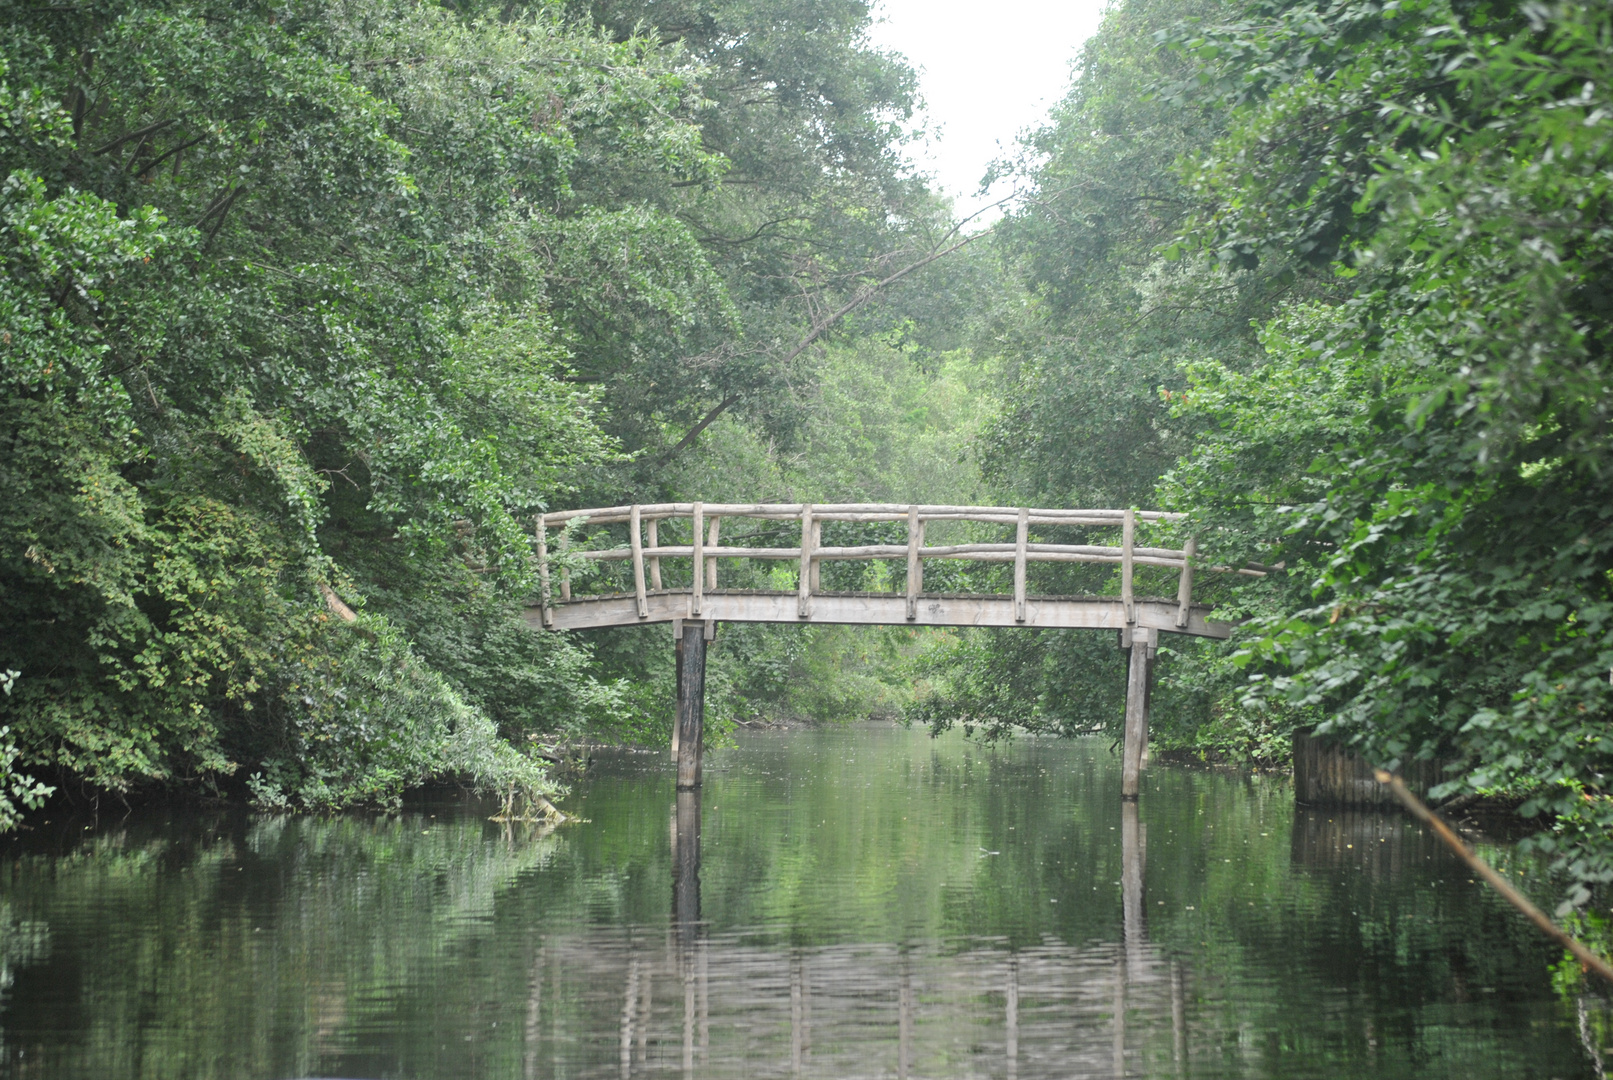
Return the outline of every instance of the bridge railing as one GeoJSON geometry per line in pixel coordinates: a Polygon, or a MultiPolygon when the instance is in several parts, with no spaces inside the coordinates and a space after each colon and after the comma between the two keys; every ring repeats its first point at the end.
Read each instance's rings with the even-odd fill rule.
{"type": "MultiPolygon", "coordinates": [[[[905,559],[907,616],[912,619],[923,590],[923,562],[935,559],[1012,563],[1015,619],[1026,620],[1026,581],[1028,564],[1059,562],[1117,564],[1121,567],[1121,598],[1128,623],[1134,621],[1134,568],[1142,565],[1178,571],[1177,626],[1187,626],[1195,565],[1195,542],[1190,538],[1182,549],[1137,545],[1137,526],[1179,522],[1186,515],[1155,511],[898,504],[735,504],[695,502],[635,505],[551,512],[537,518],[536,533],[543,624],[554,624],[549,530],[579,521],[587,526],[627,523],[628,546],[566,552],[569,560],[630,560],[639,616],[647,616],[649,591],[662,591],[662,559],[691,559],[690,616],[700,616],[705,591],[718,589],[718,558],[794,561],[799,564],[798,592],[801,617],[809,616],[813,596],[820,592],[820,567],[824,561],[905,559]],[[720,543],[720,522],[726,518],[799,522],[799,546],[725,546],[720,543]],[[831,522],[907,523],[906,544],[823,545],[822,526],[831,522]],[[925,529],[930,522],[968,522],[1016,526],[1012,543],[973,542],[926,545],[925,529]],[[1120,528],[1120,545],[1030,542],[1031,526],[1120,528]],[[689,519],[691,544],[662,545],[659,541],[659,524],[674,519],[689,519]]],[[[572,601],[569,570],[559,568],[560,602],[572,601]]],[[[1205,567],[1212,571],[1264,576],[1263,570],[1205,567]]]]}

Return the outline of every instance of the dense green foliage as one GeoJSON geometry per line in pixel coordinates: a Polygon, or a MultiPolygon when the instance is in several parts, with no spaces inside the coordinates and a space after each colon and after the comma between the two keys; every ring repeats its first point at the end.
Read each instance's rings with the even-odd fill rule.
{"type": "MultiPolygon", "coordinates": [[[[1434,756],[1454,763],[1442,794],[1502,791],[1551,824],[1542,835],[1579,898],[1612,876],[1613,547],[1608,369],[1613,16],[1597,5],[1425,0],[1130,0],[1111,9],[1049,121],[993,172],[1023,186],[1008,218],[958,252],[958,225],[901,159],[918,103],[912,71],[869,46],[862,0],[749,0],[501,5],[318,0],[238,5],[102,0],[6,8],[0,66],[0,500],[0,826],[40,801],[46,784],[119,793],[154,784],[246,789],[262,805],[392,804],[409,784],[450,775],[512,793],[545,785],[531,742],[578,735],[658,743],[671,723],[671,650],[651,631],[534,636],[518,616],[532,589],[529,517],[547,506],[683,499],[965,501],[1184,509],[1208,562],[1267,566],[1264,580],[1201,575],[1196,595],[1243,622],[1234,646],[1167,644],[1154,701],[1158,744],[1276,758],[1295,725],[1319,726],[1383,765],[1434,756]]],[[[727,628],[710,660],[712,731],[755,718],[823,720],[892,713],[987,734],[1115,729],[1124,655],[1102,634],[727,628]]],[[[1116,591],[1107,567],[1037,565],[1032,592],[1116,591]]],[[[1005,566],[933,564],[928,588],[1006,589],[1005,566]]],[[[829,588],[894,588],[892,566],[846,564],[826,571],[829,588]]],[[[725,584],[794,587],[788,568],[734,564],[725,584]]],[[[1139,591],[1172,595],[1175,576],[1148,570],[1139,591]]],[[[874,539],[880,528],[846,526],[831,542],[874,539]]],[[[1045,539],[1102,539],[1101,530],[1048,530],[1045,539]]]]}
{"type": "MultiPolygon", "coordinates": [[[[1295,724],[1314,724],[1384,765],[1435,756],[1453,763],[1441,794],[1499,791],[1548,816],[1536,843],[1556,852],[1574,901],[1613,878],[1613,736],[1613,500],[1609,500],[1609,166],[1613,159],[1613,112],[1602,86],[1613,63],[1613,19],[1603,5],[1388,2],[1161,4],[1140,0],[1117,7],[1088,47],[1069,96],[1026,147],[1031,196],[1002,229],[1004,264],[1027,298],[991,343],[1004,357],[1006,411],[981,449],[988,481],[1028,502],[1160,505],[1189,512],[1207,561],[1272,567],[1263,582],[1199,580],[1224,614],[1245,617],[1234,651],[1190,648],[1167,658],[1162,677],[1164,740],[1207,749],[1272,750],[1295,724]]],[[[1119,721],[1115,701],[1085,703],[1060,681],[1077,664],[1007,635],[982,635],[932,659],[939,691],[915,713],[932,723],[1063,730],[1119,721]]]]}
{"type": "Polygon", "coordinates": [[[1243,376],[1207,364],[1179,411],[1213,419],[1211,433],[1168,483],[1174,499],[1214,507],[1220,545],[1289,564],[1285,611],[1261,620],[1241,660],[1256,668],[1255,696],[1325,709],[1325,726],[1382,763],[1439,755],[1459,761],[1448,790],[1499,788],[1531,796],[1522,812],[1553,811],[1557,827],[1541,839],[1579,883],[1613,881],[1613,802],[1602,779],[1613,761],[1608,712],[1613,708],[1613,522],[1606,274],[1611,255],[1607,185],[1613,147],[1609,102],[1597,85],[1613,63],[1613,22],[1603,6],[1457,7],[1296,8],[1268,26],[1230,25],[1185,36],[1181,48],[1204,59],[1199,82],[1238,102],[1227,136],[1185,177],[1205,201],[1190,238],[1230,262],[1258,260],[1269,247],[1304,253],[1351,284],[1347,303],[1291,306],[1267,328],[1264,364],[1243,376]],[[1298,162],[1327,163],[1302,183],[1298,162]]]}
{"type": "Polygon", "coordinates": [[[449,775],[512,791],[543,786],[542,769],[518,748],[534,735],[612,729],[635,692],[581,642],[527,632],[517,616],[531,591],[530,514],[561,498],[654,493],[680,436],[716,407],[783,435],[800,426],[800,404],[763,390],[788,377],[810,391],[813,355],[787,346],[818,329],[822,307],[932,241],[926,222],[946,223],[894,155],[911,108],[912,74],[861,42],[867,8],[853,3],[803,19],[777,6],[734,7],[709,26],[656,35],[631,16],[548,5],[524,12],[372,0],[238,4],[105,1],[79,6],[9,5],[0,20],[0,258],[0,442],[0,669],[7,673],[4,795],[37,802],[39,780],[116,793],[157,782],[209,789],[244,782],[261,804],[391,803],[409,783],[449,775]]]}

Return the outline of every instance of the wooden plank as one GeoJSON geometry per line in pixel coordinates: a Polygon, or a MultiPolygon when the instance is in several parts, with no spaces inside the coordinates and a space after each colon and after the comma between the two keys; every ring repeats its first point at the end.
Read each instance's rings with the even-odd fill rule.
{"type": "Polygon", "coordinates": [[[538,516],[536,527],[536,541],[538,556],[540,602],[543,615],[543,626],[552,627],[553,622],[549,564],[546,537],[546,529],[542,516],[538,516]]]}
{"type": "MultiPolygon", "coordinates": [[[[709,532],[707,540],[707,548],[714,550],[718,548],[720,518],[714,516],[710,519],[709,532]]],[[[707,557],[706,562],[707,588],[714,590],[717,588],[717,557],[707,557]]]]}
{"type": "MultiPolygon", "coordinates": [[[[1081,545],[1061,545],[1029,543],[1026,556],[1030,562],[1075,562],[1120,564],[1123,560],[1122,548],[1097,548],[1081,545]]],[[[1008,542],[920,547],[920,559],[951,558],[980,561],[1013,561],[1017,553],[1016,545],[1008,542]]],[[[907,549],[903,544],[848,547],[815,546],[813,555],[815,559],[836,561],[903,558],[907,549]]],[[[794,561],[799,559],[801,551],[799,547],[737,547],[701,548],[704,558],[744,558],[794,561]]],[[[1144,549],[1134,549],[1133,564],[1156,566],[1180,570],[1182,557],[1170,558],[1143,554],[1144,549]]],[[[577,551],[578,557],[609,561],[631,559],[631,548],[624,548],[577,551]]],[[[644,549],[647,557],[691,557],[694,549],[688,545],[663,545],[644,549]]],[[[1244,569],[1236,572],[1263,576],[1263,572],[1244,569]]],[[[1230,568],[1212,567],[1208,569],[1230,572],[1230,568]]]]}
{"type": "Polygon", "coordinates": [[[922,589],[922,564],[919,557],[919,550],[922,545],[922,536],[923,524],[919,516],[918,505],[909,506],[908,519],[907,569],[906,594],[906,618],[911,621],[916,615],[917,598],[922,589]]]}
{"type": "Polygon", "coordinates": [[[1026,578],[1029,508],[1021,508],[1018,515],[1015,546],[1014,587],[1015,619],[1020,622],[1025,621],[1026,593],[1026,578]]]}
{"type": "Polygon", "coordinates": [[[810,618],[812,613],[811,595],[812,589],[812,548],[815,532],[813,521],[813,509],[811,504],[806,504],[801,511],[802,535],[800,554],[800,569],[798,583],[799,605],[798,617],[802,619],[810,618]]]}
{"type": "MultiPolygon", "coordinates": [[[[920,517],[931,517],[1014,522],[1017,517],[1015,507],[920,504],[920,517]]],[[[1119,523],[1125,511],[1100,509],[1030,508],[1033,524],[1064,522],[1075,524],[1119,523]]],[[[901,520],[908,512],[908,504],[819,504],[815,510],[825,520],[867,520],[846,515],[879,515],[878,520],[901,520]]],[[[797,519],[803,508],[803,504],[709,504],[706,512],[725,517],[747,517],[771,519],[797,519]]],[[[559,525],[576,518],[585,518],[595,524],[620,523],[628,519],[632,507],[622,506],[548,512],[544,517],[547,525],[559,525]]],[[[689,516],[693,503],[642,504],[640,516],[661,518],[689,516]]],[[[1135,520],[1147,522],[1174,522],[1186,518],[1181,512],[1135,511],[1135,520]]]]}
{"type": "Polygon", "coordinates": [[[1126,615],[1127,624],[1135,622],[1134,615],[1133,577],[1135,526],[1135,512],[1129,509],[1124,512],[1122,528],[1123,532],[1121,559],[1122,572],[1121,593],[1126,615]]]}
{"type": "Polygon", "coordinates": [[[1192,560],[1196,550],[1196,538],[1189,537],[1185,543],[1183,554],[1183,562],[1179,577],[1177,626],[1185,626],[1190,608],[1193,578],[1192,560]]]}
{"type": "MultiPolygon", "coordinates": [[[[809,616],[799,616],[799,592],[726,590],[706,595],[704,619],[726,622],[760,622],[885,625],[1028,627],[1060,629],[1128,630],[1119,597],[1070,599],[1029,596],[1025,622],[1015,620],[1013,597],[922,595],[912,621],[906,618],[906,597],[902,594],[818,594],[812,597],[809,616]]],[[[554,608],[554,630],[583,629],[639,624],[634,597],[628,593],[607,597],[582,599],[554,608]]],[[[1198,606],[1191,609],[1188,626],[1179,628],[1175,623],[1178,607],[1174,600],[1136,600],[1134,627],[1223,639],[1230,635],[1231,624],[1209,621],[1210,608],[1198,606]]],[[[671,590],[649,595],[650,622],[665,622],[688,617],[688,591],[671,590]]],[[[540,608],[531,607],[525,617],[532,629],[542,628],[540,608]]]]}
{"type": "MultiPolygon", "coordinates": [[[[661,569],[661,561],[659,556],[651,556],[650,561],[650,582],[651,588],[658,591],[663,588],[661,569]]],[[[647,523],[648,535],[648,546],[651,551],[659,548],[658,527],[660,518],[650,518],[647,523]]]]}
{"type": "Polygon", "coordinates": [[[691,562],[692,584],[689,612],[692,617],[702,615],[704,584],[703,563],[704,529],[704,503],[696,502],[691,506],[692,530],[691,562]]]}
{"type": "MultiPolygon", "coordinates": [[[[1028,561],[1060,562],[1123,563],[1124,549],[1119,547],[1027,543],[1028,561]]],[[[963,544],[921,547],[919,558],[953,558],[992,561],[1013,561],[1017,555],[1017,545],[1013,543],[968,543],[963,544]]],[[[891,544],[844,547],[815,545],[813,558],[824,560],[846,560],[902,558],[907,553],[904,545],[891,544]]],[[[796,547],[718,547],[701,551],[705,558],[744,558],[794,560],[799,558],[801,549],[796,547]]],[[[1133,547],[1133,564],[1180,569],[1184,553],[1168,549],[1133,547]]],[[[629,546],[609,549],[593,549],[576,552],[577,557],[608,561],[627,560],[633,555],[629,546]]],[[[644,549],[647,557],[691,557],[694,550],[691,545],[663,545],[644,549]]],[[[1242,568],[1235,572],[1256,576],[1266,576],[1264,571],[1242,568]]],[[[1233,572],[1229,567],[1208,567],[1219,572],[1233,572]]]]}
{"type": "Polygon", "coordinates": [[[639,507],[635,504],[630,511],[630,543],[632,555],[634,584],[639,618],[646,618],[648,614],[644,564],[639,507]]]}

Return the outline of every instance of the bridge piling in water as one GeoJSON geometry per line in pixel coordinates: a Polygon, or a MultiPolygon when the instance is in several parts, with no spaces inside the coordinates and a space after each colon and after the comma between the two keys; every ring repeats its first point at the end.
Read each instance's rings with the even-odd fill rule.
{"type": "Polygon", "coordinates": [[[706,621],[683,620],[677,643],[677,701],[675,738],[677,767],[677,789],[692,790],[701,787],[702,778],[704,690],[707,635],[714,636],[715,624],[706,621]]]}
{"type": "Polygon", "coordinates": [[[1146,760],[1150,677],[1158,646],[1158,631],[1150,628],[1131,627],[1122,634],[1129,653],[1122,765],[1122,799],[1135,800],[1140,793],[1140,775],[1146,760]]]}

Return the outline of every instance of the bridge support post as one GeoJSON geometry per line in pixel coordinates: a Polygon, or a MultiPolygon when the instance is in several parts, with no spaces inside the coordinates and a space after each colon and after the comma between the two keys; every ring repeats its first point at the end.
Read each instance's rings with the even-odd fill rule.
{"type": "Polygon", "coordinates": [[[700,620],[683,620],[677,651],[677,729],[675,734],[677,747],[677,789],[682,790],[699,789],[702,781],[704,687],[707,634],[713,625],[700,620]]]}
{"type": "Polygon", "coordinates": [[[1129,655],[1122,765],[1122,799],[1136,799],[1140,791],[1140,775],[1146,760],[1150,671],[1157,651],[1158,630],[1129,626],[1123,633],[1129,655]]]}

